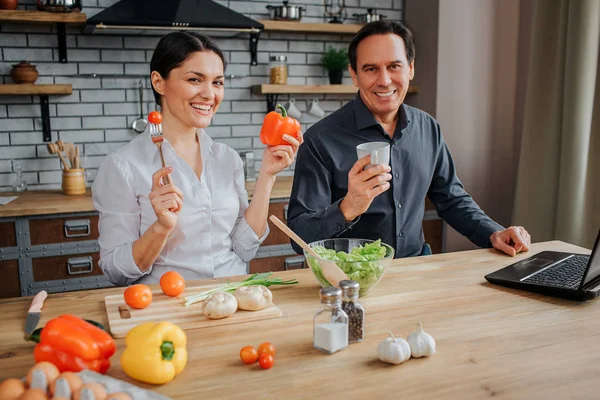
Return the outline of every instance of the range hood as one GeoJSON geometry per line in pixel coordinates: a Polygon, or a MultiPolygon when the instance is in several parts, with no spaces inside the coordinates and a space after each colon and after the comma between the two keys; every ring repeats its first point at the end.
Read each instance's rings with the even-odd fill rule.
{"type": "Polygon", "coordinates": [[[142,35],[147,34],[159,35],[176,30],[198,31],[211,37],[227,37],[236,36],[242,33],[250,33],[251,64],[256,66],[256,49],[260,32],[265,28],[262,24],[215,2],[210,0],[122,0],[89,18],[84,29],[85,33],[132,34],[142,35]]]}

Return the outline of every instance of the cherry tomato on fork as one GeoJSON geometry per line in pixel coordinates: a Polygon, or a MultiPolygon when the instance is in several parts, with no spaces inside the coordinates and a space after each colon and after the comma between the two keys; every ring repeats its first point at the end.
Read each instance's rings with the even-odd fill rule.
{"type": "Polygon", "coordinates": [[[162,116],[159,112],[155,111],[153,111],[149,113],[148,117],[148,121],[151,123],[156,124],[156,125],[161,123],[162,121],[162,116]]]}

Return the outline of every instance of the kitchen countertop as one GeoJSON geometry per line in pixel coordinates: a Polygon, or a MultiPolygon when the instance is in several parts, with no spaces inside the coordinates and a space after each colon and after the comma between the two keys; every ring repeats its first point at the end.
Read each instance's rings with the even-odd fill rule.
{"type": "MultiPolygon", "coordinates": [[[[62,213],[91,212],[95,211],[92,201],[91,190],[88,189],[87,193],[83,195],[65,195],[59,190],[29,191],[22,193],[0,193],[0,196],[11,196],[18,195],[18,198],[5,205],[0,205],[0,218],[5,217],[10,217],[57,214],[62,213]]],[[[276,179],[271,195],[271,200],[290,198],[293,176],[281,176],[276,179]]],[[[246,182],[246,188],[251,199],[256,182],[246,182]]]]}
{"type": "MultiPolygon", "coordinates": [[[[508,399],[524,398],[531,399],[597,398],[600,369],[600,301],[576,302],[490,285],[484,279],[485,274],[542,250],[574,251],[589,254],[589,250],[561,242],[533,243],[531,251],[512,258],[488,249],[394,260],[381,281],[361,302],[366,310],[366,340],[333,355],[322,354],[312,347],[312,317],[319,308],[318,284],[308,269],[275,273],[283,278],[298,278],[300,285],[273,289],[274,301],[283,311],[283,318],[185,331],[188,337],[188,364],[180,376],[162,387],[135,383],[177,399],[220,398],[235,399],[268,398],[320,398],[353,399],[368,398],[479,399],[493,396],[508,399]],[[409,360],[398,366],[383,364],[376,359],[377,344],[387,337],[388,330],[405,339],[420,321],[437,342],[437,353],[429,358],[409,360]],[[276,345],[275,365],[269,370],[241,364],[238,351],[245,345],[256,345],[269,340],[276,345]]],[[[33,343],[23,341],[23,326],[31,298],[0,299],[3,327],[0,331],[0,380],[10,377],[23,377],[33,364],[33,343]]],[[[43,308],[40,326],[59,314],[70,313],[108,325],[103,300],[105,296],[122,292],[122,287],[49,295],[43,308]]],[[[121,370],[119,360],[124,348],[124,339],[119,339],[108,375],[134,383],[121,370]]]]}

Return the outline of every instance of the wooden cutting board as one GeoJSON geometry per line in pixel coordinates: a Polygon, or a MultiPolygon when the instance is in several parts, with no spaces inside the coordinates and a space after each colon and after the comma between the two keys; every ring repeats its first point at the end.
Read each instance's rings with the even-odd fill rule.
{"type": "Polygon", "coordinates": [[[122,294],[105,296],[105,304],[110,331],[115,338],[125,337],[129,330],[142,323],[168,321],[174,323],[184,330],[210,327],[282,317],[282,310],[274,304],[262,310],[256,311],[248,311],[238,310],[231,316],[223,319],[213,320],[206,318],[202,312],[202,303],[197,303],[188,307],[184,307],[184,297],[211,289],[217,285],[186,288],[182,295],[175,297],[165,296],[160,289],[153,291],[153,302],[146,308],[141,310],[132,308],[126,305],[122,294]]]}

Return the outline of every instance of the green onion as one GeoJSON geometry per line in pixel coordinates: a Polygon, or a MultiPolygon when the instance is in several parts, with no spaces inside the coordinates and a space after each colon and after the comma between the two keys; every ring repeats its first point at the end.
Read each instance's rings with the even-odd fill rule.
{"type": "Polygon", "coordinates": [[[185,306],[187,307],[195,303],[204,301],[205,300],[212,295],[219,292],[234,292],[237,288],[246,286],[261,285],[267,287],[277,285],[290,285],[299,283],[296,279],[293,279],[284,281],[280,278],[270,278],[273,272],[267,272],[263,273],[255,273],[241,282],[227,283],[207,291],[187,297],[185,299],[185,306]]]}

